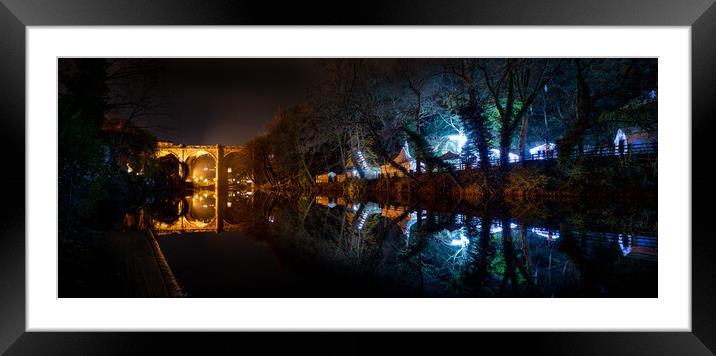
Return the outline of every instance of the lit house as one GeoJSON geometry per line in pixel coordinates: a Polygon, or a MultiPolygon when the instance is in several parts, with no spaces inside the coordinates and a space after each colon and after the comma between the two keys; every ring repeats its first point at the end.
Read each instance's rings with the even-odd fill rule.
{"type": "Polygon", "coordinates": [[[327,173],[319,175],[316,176],[316,183],[320,184],[323,183],[327,183],[335,181],[337,175],[333,172],[332,171],[327,173]]]}
{"type": "MultiPolygon", "coordinates": [[[[407,142],[406,142],[399,153],[393,158],[393,162],[402,167],[408,171],[415,171],[416,166],[416,162],[410,155],[408,151],[408,146],[407,142]]],[[[387,163],[380,166],[380,170],[381,174],[391,177],[395,176],[398,177],[402,177],[404,173],[389,163],[387,163]]]]}

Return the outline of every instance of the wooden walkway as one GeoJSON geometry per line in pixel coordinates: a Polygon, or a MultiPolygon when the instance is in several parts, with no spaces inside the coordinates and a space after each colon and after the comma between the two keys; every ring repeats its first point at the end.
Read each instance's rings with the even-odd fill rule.
{"type": "Polygon", "coordinates": [[[155,298],[160,297],[182,297],[182,292],[151,231],[147,230],[143,232],[119,233],[112,233],[110,239],[111,249],[116,253],[123,297],[155,298]]]}

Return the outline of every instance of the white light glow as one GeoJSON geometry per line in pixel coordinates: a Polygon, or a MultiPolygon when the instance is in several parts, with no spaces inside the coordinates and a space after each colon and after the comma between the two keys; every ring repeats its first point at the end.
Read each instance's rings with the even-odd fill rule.
{"type": "Polygon", "coordinates": [[[625,133],[624,133],[622,129],[618,129],[617,132],[616,136],[614,140],[615,150],[615,154],[618,155],[621,153],[626,153],[627,151],[627,137],[625,133]],[[623,152],[620,152],[620,143],[622,144],[622,148],[623,152]]]}
{"type": "Polygon", "coordinates": [[[540,153],[545,151],[545,147],[546,147],[551,151],[555,149],[556,145],[553,143],[549,143],[548,146],[544,144],[540,145],[534,147],[529,149],[530,154],[532,155],[536,155],[540,153]]]}
{"type": "Polygon", "coordinates": [[[413,213],[410,213],[408,221],[406,225],[405,230],[406,244],[409,243],[410,235],[410,230],[413,225],[417,222],[417,213],[415,212],[411,212],[413,213]]]}
{"type": "Polygon", "coordinates": [[[456,153],[460,154],[462,150],[463,147],[467,141],[467,137],[462,133],[455,135],[449,135],[448,138],[449,140],[454,141],[457,145],[457,152],[456,153]]]}
{"type": "Polygon", "coordinates": [[[460,232],[460,234],[459,239],[455,239],[451,240],[450,245],[453,246],[457,246],[464,247],[469,244],[469,239],[462,233],[464,232],[460,232]]]}
{"type": "Polygon", "coordinates": [[[619,233],[618,238],[618,243],[623,256],[626,256],[631,253],[632,249],[631,245],[632,243],[632,236],[630,235],[626,235],[626,239],[624,238],[625,236],[619,233]]]}
{"type": "MultiPolygon", "coordinates": [[[[532,228],[531,231],[536,234],[540,236],[550,238],[549,231],[550,230],[539,228],[532,228]]],[[[559,236],[559,232],[552,232],[551,239],[558,239],[560,235],[559,236]]]]}
{"type": "MultiPolygon", "coordinates": [[[[490,149],[490,156],[499,159],[501,155],[499,149],[492,148],[494,149],[490,149]]],[[[511,162],[515,162],[519,161],[519,155],[510,152],[508,153],[509,161],[511,162]]],[[[479,157],[478,155],[478,159],[479,161],[479,157]]]]}

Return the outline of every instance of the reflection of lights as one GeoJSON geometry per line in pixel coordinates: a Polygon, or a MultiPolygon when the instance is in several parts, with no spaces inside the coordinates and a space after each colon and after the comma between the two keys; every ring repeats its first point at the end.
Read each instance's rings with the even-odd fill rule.
{"type": "Polygon", "coordinates": [[[268,220],[270,223],[274,223],[275,221],[275,220],[274,216],[270,216],[269,215],[268,220]]]}
{"type": "Polygon", "coordinates": [[[127,171],[128,173],[132,173],[133,172],[133,168],[128,164],[130,163],[125,164],[127,165],[127,171]]]}
{"type": "Polygon", "coordinates": [[[232,203],[231,202],[227,202],[227,207],[231,207],[232,205],[232,203]]]}
{"type": "Polygon", "coordinates": [[[207,208],[209,206],[205,204],[204,206],[203,204],[203,208],[207,208]]]}
{"type": "Polygon", "coordinates": [[[406,244],[409,242],[410,234],[411,227],[417,222],[417,212],[413,212],[409,214],[409,219],[407,223],[405,228],[406,244]]]}
{"type": "Polygon", "coordinates": [[[246,183],[250,183],[248,184],[252,183],[252,180],[251,179],[247,179],[246,182],[246,183]]]}
{"type": "Polygon", "coordinates": [[[208,171],[208,167],[204,167],[203,169],[204,171],[208,171]]]}
{"type": "Polygon", "coordinates": [[[231,173],[232,172],[232,168],[230,167],[228,167],[227,170],[228,173],[231,173]]]}
{"type": "Polygon", "coordinates": [[[626,235],[626,240],[624,239],[624,235],[620,234],[618,236],[618,243],[623,256],[626,256],[632,252],[632,236],[630,235],[626,235]]]}

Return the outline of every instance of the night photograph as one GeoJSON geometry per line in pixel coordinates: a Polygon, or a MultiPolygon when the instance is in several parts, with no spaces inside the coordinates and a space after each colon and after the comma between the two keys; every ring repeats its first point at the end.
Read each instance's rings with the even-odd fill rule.
{"type": "Polygon", "coordinates": [[[658,62],[656,58],[58,58],[58,238],[59,298],[143,297],[238,298],[658,298],[657,174],[658,148],[658,62]]]}

